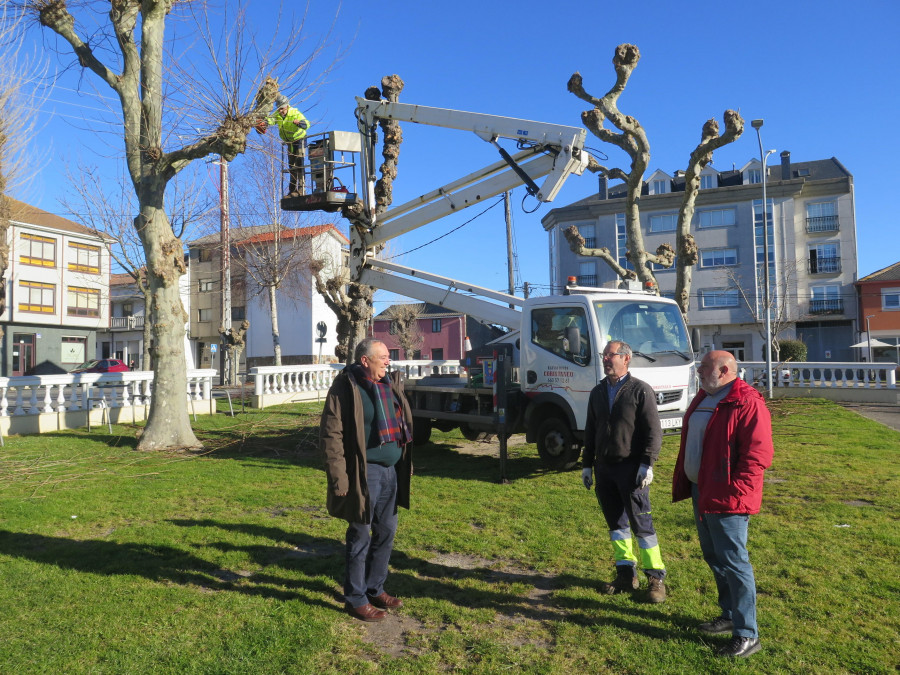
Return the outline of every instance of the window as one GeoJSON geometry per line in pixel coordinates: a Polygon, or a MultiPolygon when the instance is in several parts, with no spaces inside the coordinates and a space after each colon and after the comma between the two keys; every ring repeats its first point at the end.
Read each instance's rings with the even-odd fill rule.
{"type": "Polygon", "coordinates": [[[900,310],[900,288],[890,288],[886,289],[882,289],[882,310],[900,310]]]}
{"type": "Polygon", "coordinates": [[[737,253],[735,248],[727,248],[725,249],[711,249],[701,250],[701,268],[713,267],[732,266],[737,264],[737,253]]]}
{"type": "Polygon", "coordinates": [[[79,243],[71,242],[68,246],[69,251],[68,270],[96,274],[100,274],[100,247],[79,243]]]}
{"type": "Polygon", "coordinates": [[[400,360],[399,349],[390,349],[389,352],[389,359],[392,361],[396,361],[400,360]]]}
{"type": "Polygon", "coordinates": [[[122,315],[124,316],[133,315],[133,303],[130,302],[122,304],[122,315]]]}
{"type": "Polygon", "coordinates": [[[531,311],[531,342],[561,358],[579,365],[586,365],[590,363],[592,352],[589,329],[583,307],[553,307],[551,308],[537,308],[531,311]]]}
{"type": "Polygon", "coordinates": [[[442,329],[442,319],[438,318],[432,320],[432,333],[440,333],[442,329]]]}
{"type": "Polygon", "coordinates": [[[22,264],[46,267],[55,267],[56,263],[55,259],[56,241],[54,238],[22,233],[20,237],[21,241],[21,248],[19,260],[22,264]]]}
{"type": "Polygon", "coordinates": [[[582,224],[578,226],[578,230],[585,241],[585,247],[590,248],[596,248],[596,236],[595,225],[591,224],[582,224]]]}
{"type": "Polygon", "coordinates": [[[704,174],[700,176],[700,189],[711,189],[715,187],[715,176],[712,174],[704,174]]]}
{"type": "Polygon", "coordinates": [[[19,311],[25,312],[46,313],[55,313],[55,285],[51,284],[35,282],[20,281],[21,298],[18,307],[19,311]]]}
{"type": "MultiPolygon", "coordinates": [[[[756,250],[756,262],[761,265],[764,261],[765,255],[763,218],[762,213],[762,200],[754,200],[753,204],[754,214],[754,231],[756,250]]],[[[771,200],[767,200],[766,219],[768,226],[768,255],[770,266],[775,260],[775,245],[773,221],[773,204],[771,200]]],[[[774,276],[771,281],[774,283],[774,276]]],[[[774,270],[769,273],[774,274],[774,270]]]]}
{"type": "Polygon", "coordinates": [[[81,364],[85,362],[86,346],[86,337],[64,337],[61,338],[61,363],[81,364]]]}
{"type": "Polygon", "coordinates": [[[731,353],[738,362],[745,361],[745,344],[743,341],[737,342],[732,342],[722,341],[722,349],[731,353]]]}
{"type": "Polygon", "coordinates": [[[233,306],[231,309],[231,317],[232,321],[243,321],[246,317],[246,312],[245,307],[241,306],[233,306]]]}
{"type": "Polygon", "coordinates": [[[200,248],[198,254],[198,262],[210,262],[212,259],[212,248],[200,248]]]}
{"type": "Polygon", "coordinates": [[[444,360],[444,352],[443,348],[433,348],[431,358],[436,361],[440,361],[444,360]]]}
{"type": "Polygon", "coordinates": [[[198,321],[203,322],[207,322],[211,321],[212,317],[212,309],[198,309],[198,321]]]}
{"type": "Polygon", "coordinates": [[[99,306],[100,294],[99,289],[94,289],[69,286],[67,289],[67,316],[95,317],[99,317],[99,306]]]}
{"type": "Polygon", "coordinates": [[[677,268],[677,255],[673,259],[672,266],[668,267],[655,263],[650,262],[650,269],[655,272],[660,272],[675,271],[677,268]]]}
{"type": "Polygon", "coordinates": [[[747,184],[758,184],[762,182],[762,178],[761,169],[757,168],[752,169],[748,169],[746,173],[747,179],[747,184]]]}
{"type": "Polygon", "coordinates": [[[837,214],[837,206],[835,201],[826,201],[810,203],[806,205],[807,218],[806,219],[806,228],[808,233],[823,232],[831,232],[839,230],[839,222],[837,214]]]}
{"type": "Polygon", "coordinates": [[[199,292],[204,293],[213,291],[214,281],[210,280],[204,280],[200,279],[199,282],[199,292]]]}
{"type": "Polygon", "coordinates": [[[808,271],[813,274],[822,273],[838,273],[841,271],[839,247],[837,243],[823,243],[809,246],[809,264],[808,271]]]}
{"type": "Polygon", "coordinates": [[[711,308],[734,307],[738,306],[739,302],[739,295],[737,289],[727,289],[723,290],[705,290],[700,292],[701,308],[711,308]]]}
{"type": "Polygon", "coordinates": [[[627,258],[627,244],[626,217],[624,213],[620,214],[616,214],[616,228],[617,260],[619,265],[624,269],[633,270],[633,266],[627,258]]]}
{"type": "Polygon", "coordinates": [[[652,194],[657,195],[664,194],[668,192],[668,181],[660,179],[652,181],[652,194]]]}
{"type": "Polygon", "coordinates": [[[736,219],[736,213],[735,209],[720,209],[716,210],[706,210],[698,212],[698,227],[702,228],[723,227],[735,225],[736,219]]]}
{"type": "Polygon", "coordinates": [[[579,273],[577,279],[578,286],[597,286],[596,264],[592,261],[579,262],[579,273]]]}
{"type": "MultiPolygon", "coordinates": [[[[676,350],[689,353],[690,349],[688,338],[680,311],[676,305],[662,302],[652,296],[638,300],[633,298],[610,301],[594,301],[593,305],[599,328],[603,340],[623,340],[635,350],[648,354],[655,352],[676,350]]],[[[649,367],[653,362],[649,360],[644,360],[649,367]]],[[[598,351],[603,348],[598,345],[598,351]]]]}
{"type": "Polygon", "coordinates": [[[677,224],[677,214],[673,213],[667,214],[650,215],[650,232],[672,232],[676,230],[677,224]]]}
{"type": "Polygon", "coordinates": [[[811,291],[810,314],[839,314],[843,312],[843,304],[841,294],[841,287],[836,284],[812,286],[811,291]]]}

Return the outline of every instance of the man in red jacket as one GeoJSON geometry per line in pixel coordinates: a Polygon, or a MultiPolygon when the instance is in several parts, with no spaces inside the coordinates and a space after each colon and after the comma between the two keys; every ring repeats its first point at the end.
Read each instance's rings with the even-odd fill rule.
{"type": "Polygon", "coordinates": [[[673,477],[673,502],[692,497],[696,525],[704,559],[712,570],[717,586],[721,616],[699,625],[699,631],[709,635],[732,634],[732,639],[717,651],[717,655],[727,657],[747,657],[761,648],[756,619],[756,588],[753,570],[746,547],[750,514],[758,513],[761,505],[764,471],[772,464],[773,448],[770,415],[763,398],[754,388],[737,378],[737,365],[732,353],[713,350],[704,356],[698,369],[701,390],[692,402],[684,419],[680,449],[673,477]]]}

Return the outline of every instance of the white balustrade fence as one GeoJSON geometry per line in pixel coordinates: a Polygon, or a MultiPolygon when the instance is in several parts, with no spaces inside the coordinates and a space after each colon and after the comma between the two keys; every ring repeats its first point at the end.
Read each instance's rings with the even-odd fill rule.
{"type": "MultiPolygon", "coordinates": [[[[773,394],[777,397],[815,396],[839,401],[878,402],[898,402],[897,373],[897,363],[840,362],[786,362],[777,364],[773,363],[773,394]]],[[[762,387],[766,382],[766,364],[762,362],[741,362],[739,375],[750,384],[762,387]]]]}
{"type": "MultiPolygon", "coordinates": [[[[98,422],[103,411],[97,408],[106,408],[113,423],[120,420],[132,422],[144,419],[153,395],[153,371],[138,371],[136,372],[63,374],[49,375],[21,376],[0,378],[0,423],[4,433],[33,433],[86,426],[90,415],[94,423],[98,422]]],[[[215,410],[211,395],[212,381],[216,374],[214,369],[188,370],[186,394],[190,402],[189,411],[196,414],[209,414],[215,410]]]]}
{"type": "MultiPolygon", "coordinates": [[[[296,401],[317,400],[325,395],[337,375],[345,364],[321,364],[317,365],[267,366],[251,368],[249,375],[254,381],[254,394],[250,406],[260,408],[296,401]]],[[[458,361],[407,360],[409,361],[392,361],[389,367],[391,371],[401,370],[408,379],[416,379],[435,374],[460,374],[462,370],[458,361]]]]}

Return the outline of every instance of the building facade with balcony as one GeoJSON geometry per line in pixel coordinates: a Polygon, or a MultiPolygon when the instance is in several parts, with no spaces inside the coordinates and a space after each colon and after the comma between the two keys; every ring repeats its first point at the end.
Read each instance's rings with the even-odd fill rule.
{"type": "Polygon", "coordinates": [[[860,278],[856,284],[858,295],[860,326],[858,342],[866,342],[870,336],[874,344],[872,351],[874,361],[900,363],[900,261],[887,267],[860,278]],[[889,346],[881,347],[876,343],[882,343],[889,346]]]}
{"type": "Polygon", "coordinates": [[[7,304],[0,318],[3,330],[0,363],[3,376],[63,373],[94,357],[97,333],[108,326],[110,260],[107,247],[114,239],[101,236],[74,222],[8,197],[2,197],[9,212],[10,225],[7,232],[9,263],[3,281],[7,304]]]}
{"type": "MultiPolygon", "coordinates": [[[[282,230],[276,236],[271,226],[231,229],[229,253],[232,327],[236,329],[245,318],[249,323],[238,372],[246,372],[250,367],[274,365],[273,316],[268,290],[264,283],[266,259],[273,267],[280,258],[287,277],[276,292],[277,321],[283,365],[308,364],[334,361],[337,318],[315,289],[310,264],[316,260],[324,262],[323,276],[328,279],[338,274],[344,258],[343,250],[350,242],[333,224],[282,230]],[[321,322],[326,328],[324,341],[319,342],[317,327],[321,322]]],[[[223,323],[223,257],[219,234],[213,234],[189,243],[190,328],[189,333],[192,352],[199,368],[216,368],[223,372],[221,327],[223,323]]]]}
{"type": "MultiPolygon", "coordinates": [[[[852,360],[858,317],[854,285],[857,278],[856,232],[853,178],[837,158],[792,163],[789,152],[782,152],[780,165],[767,166],[767,215],[769,226],[769,273],[773,312],[773,328],[780,338],[799,338],[807,344],[810,361],[852,360]]],[[[691,231],[700,252],[693,271],[687,323],[701,334],[698,349],[729,349],[741,360],[761,360],[764,352],[764,298],[765,264],[760,160],[752,159],[739,169],[717,171],[709,165],[703,169],[691,231]]],[[[577,276],[580,285],[613,287],[619,282],[613,270],[601,259],[572,254],[562,230],[575,224],[589,246],[608,248],[622,267],[631,268],[626,256],[625,185],[608,186],[603,177],[597,194],[565,207],[553,209],[542,221],[549,238],[551,282],[559,293],[569,276],[577,276]]],[[[670,243],[674,249],[678,214],[684,195],[684,173],[655,171],[645,182],[640,200],[641,226],[646,251],[655,251],[660,244],[670,243]]],[[[653,267],[662,295],[674,296],[676,270],[653,267]]]]}

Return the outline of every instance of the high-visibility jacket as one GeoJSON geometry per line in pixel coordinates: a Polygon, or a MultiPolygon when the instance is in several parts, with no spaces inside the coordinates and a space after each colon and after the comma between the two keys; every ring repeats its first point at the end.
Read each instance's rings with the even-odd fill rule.
{"type": "Polygon", "coordinates": [[[300,140],[306,136],[309,124],[305,117],[300,111],[290,106],[284,116],[277,110],[267,118],[268,125],[277,125],[279,129],[281,139],[286,142],[294,142],[300,140]],[[306,128],[301,127],[301,123],[305,123],[306,128]]]}

